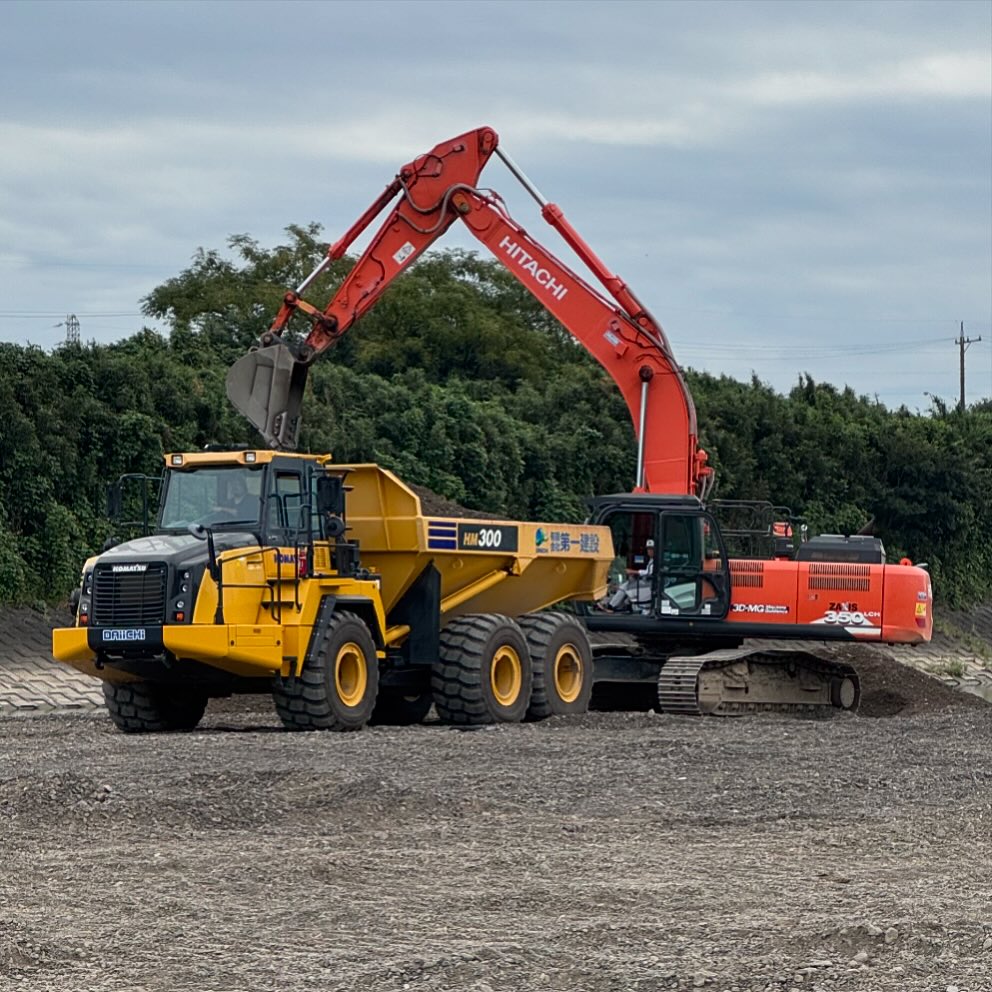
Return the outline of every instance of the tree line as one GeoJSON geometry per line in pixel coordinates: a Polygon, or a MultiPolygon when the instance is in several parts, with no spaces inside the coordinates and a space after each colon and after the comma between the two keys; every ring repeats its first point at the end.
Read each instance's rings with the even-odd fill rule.
{"type": "MultiPolygon", "coordinates": [[[[636,467],[634,432],[619,392],[596,363],[498,263],[458,250],[425,255],[312,370],[305,404],[301,449],[332,452],[338,462],[373,461],[468,507],[516,519],[582,520],[587,496],[628,490],[636,467]]],[[[290,228],[287,244],[265,250],[247,236],[232,237],[228,255],[200,250],[186,270],[149,293],[143,312],[169,329],[167,334],[145,329],[116,344],[63,345],[50,352],[32,346],[0,345],[0,601],[8,603],[63,600],[77,582],[81,562],[101,546],[111,527],[105,515],[105,486],[124,473],[160,474],[162,452],[200,448],[205,444],[255,444],[259,436],[225,399],[225,371],[267,327],[287,286],[298,285],[326,250],[316,226],[290,228]]],[[[929,563],[938,600],[955,607],[988,598],[992,590],[992,505],[987,497],[992,481],[992,403],[962,411],[937,405],[923,416],[805,377],[785,396],[755,378],[747,383],[686,370],[698,413],[700,439],[717,471],[717,497],[766,500],[789,507],[808,521],[814,533],[869,530],[882,538],[890,555],[929,563]]],[[[325,301],[351,264],[337,261],[307,295],[325,301]]]]}

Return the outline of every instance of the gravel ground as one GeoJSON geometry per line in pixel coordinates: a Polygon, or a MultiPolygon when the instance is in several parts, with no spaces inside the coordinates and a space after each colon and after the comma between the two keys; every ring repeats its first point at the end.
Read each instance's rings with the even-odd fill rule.
{"type": "Polygon", "coordinates": [[[186,735],[123,736],[100,714],[4,720],[0,778],[0,987],[27,990],[475,990],[790,990],[992,991],[992,764],[992,707],[928,681],[924,706],[893,670],[878,668],[865,696],[889,701],[873,717],[700,719],[608,712],[467,732],[430,724],[341,735],[282,733],[268,702],[255,698],[214,702],[200,730],[186,735]]]}

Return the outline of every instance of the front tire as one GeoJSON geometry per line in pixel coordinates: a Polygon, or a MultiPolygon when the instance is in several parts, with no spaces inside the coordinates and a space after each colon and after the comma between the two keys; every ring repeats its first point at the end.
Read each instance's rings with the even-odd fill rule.
{"type": "Polygon", "coordinates": [[[126,733],[185,731],[194,729],[203,717],[208,700],[205,695],[180,690],[167,686],[144,682],[115,683],[103,682],[103,691],[108,714],[119,730],[126,733]]]}
{"type": "Polygon", "coordinates": [[[495,614],[475,614],[457,618],[441,631],[439,661],[433,666],[431,684],[438,715],[442,722],[464,726],[478,726],[500,722],[512,723],[521,721],[526,713],[532,687],[532,665],[526,639],[519,625],[506,616],[495,614]]]}
{"type": "Polygon", "coordinates": [[[299,677],[277,677],[272,691],[276,710],[284,726],[291,730],[310,731],[314,730],[353,731],[362,729],[372,716],[378,691],[378,661],[374,642],[366,624],[355,614],[344,611],[333,614],[325,629],[316,651],[311,651],[299,677]]]}
{"type": "Polygon", "coordinates": [[[569,614],[558,612],[524,615],[517,620],[526,637],[533,664],[533,685],[527,713],[527,720],[540,720],[555,715],[578,715],[588,711],[593,685],[593,655],[587,634],[576,618],[569,614]]]}

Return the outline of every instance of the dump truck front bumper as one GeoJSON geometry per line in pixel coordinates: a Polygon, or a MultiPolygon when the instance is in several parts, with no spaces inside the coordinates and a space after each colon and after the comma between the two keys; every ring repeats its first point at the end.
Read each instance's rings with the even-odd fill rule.
{"type": "Polygon", "coordinates": [[[283,628],[278,625],[232,625],[182,625],[120,629],[86,627],[58,628],[52,631],[52,652],[57,660],[94,675],[97,664],[113,665],[115,660],[130,657],[191,659],[239,676],[264,677],[283,670],[284,661],[283,628]]]}

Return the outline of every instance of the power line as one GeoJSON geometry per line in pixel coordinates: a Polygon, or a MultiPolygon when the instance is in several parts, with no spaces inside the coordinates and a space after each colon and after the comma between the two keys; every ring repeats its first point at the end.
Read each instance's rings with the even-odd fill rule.
{"type": "MultiPolygon", "coordinates": [[[[864,314],[834,314],[758,313],[749,311],[703,308],[694,308],[664,305],[664,312],[705,314],[727,318],[742,318],[788,320],[799,322],[806,321],[857,321],[869,323],[926,324],[945,324],[953,322],[948,317],[929,317],[919,318],[875,316],[864,314]]],[[[968,320],[967,323],[989,326],[992,322],[986,318],[968,320]]]]}
{"type": "MultiPolygon", "coordinates": [[[[955,338],[944,337],[932,339],[923,339],[912,341],[900,341],[885,345],[879,345],[867,348],[839,348],[835,345],[821,349],[805,347],[786,349],[786,355],[772,355],[762,354],[762,361],[786,361],[815,360],[887,353],[895,351],[905,351],[910,348],[924,349],[946,344],[955,338]]],[[[766,345],[757,340],[749,344],[736,345],[732,344],[707,345],[682,343],[677,349],[678,354],[700,353],[717,357],[734,358],[737,354],[752,355],[766,345]]]]}
{"type": "MultiPolygon", "coordinates": [[[[51,319],[65,316],[64,312],[54,311],[0,311],[0,319],[51,319]]],[[[78,316],[90,318],[140,317],[145,315],[140,312],[80,312],[78,316]]]]}

